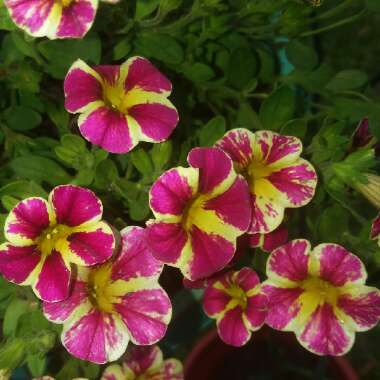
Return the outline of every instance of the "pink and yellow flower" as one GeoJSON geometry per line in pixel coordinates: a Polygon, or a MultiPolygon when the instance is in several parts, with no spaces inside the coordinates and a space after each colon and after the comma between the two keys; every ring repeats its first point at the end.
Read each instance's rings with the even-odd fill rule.
{"type": "Polygon", "coordinates": [[[221,339],[226,343],[235,346],[242,346],[246,344],[251,337],[252,331],[258,330],[264,323],[267,311],[267,299],[266,295],[262,293],[259,277],[254,271],[249,268],[244,268],[236,272],[228,272],[223,277],[212,283],[207,287],[204,294],[203,307],[206,314],[210,317],[216,319],[218,333],[221,339]]]}
{"type": "Polygon", "coordinates": [[[115,243],[111,228],[102,220],[102,203],[91,190],[71,185],[65,185],[54,188],[50,194],[48,202],[42,198],[35,197],[26,199],[17,204],[7,217],[5,224],[5,236],[8,242],[0,246],[0,271],[7,280],[22,285],[31,285],[34,291],[39,298],[48,302],[53,302],[65,299],[69,293],[71,271],[70,267],[71,263],[83,266],[89,266],[104,262],[112,255],[115,243]]]}
{"type": "Polygon", "coordinates": [[[123,361],[122,365],[114,364],[107,367],[100,380],[180,380],[184,379],[182,363],[176,359],[171,359],[163,360],[163,356],[162,352],[158,346],[151,346],[149,347],[134,347],[128,351],[123,361]]]}
{"type": "Polygon", "coordinates": [[[98,0],[5,0],[4,3],[8,9],[11,17],[17,26],[23,29],[29,34],[36,37],[41,37],[45,36],[51,39],[76,38],[81,38],[86,34],[93,24],[98,6],[98,0]]]}
{"type": "Polygon", "coordinates": [[[371,229],[371,239],[376,240],[378,240],[378,244],[380,245],[380,212],[379,214],[375,219],[373,222],[371,229]]]}
{"type": "Polygon", "coordinates": [[[222,269],[230,262],[234,255],[236,247],[236,239],[246,231],[249,225],[251,213],[248,189],[244,178],[235,173],[231,159],[222,150],[215,148],[194,148],[188,155],[189,168],[180,167],[174,168],[164,173],[153,185],[150,191],[150,206],[156,218],[148,222],[148,242],[156,258],[167,264],[180,268],[184,276],[192,281],[207,277],[222,269]]]}
{"type": "Polygon", "coordinates": [[[356,331],[367,331],[378,323],[380,316],[380,292],[377,288],[365,286],[367,275],[364,266],[358,257],[336,244],[320,244],[312,250],[310,244],[307,240],[294,240],[272,252],[267,263],[267,272],[268,280],[263,283],[263,291],[267,294],[269,301],[268,313],[266,323],[273,328],[280,330],[294,332],[300,344],[310,351],[319,355],[342,355],[349,351],[354,342],[356,331]]]}
{"type": "Polygon", "coordinates": [[[70,113],[80,113],[78,121],[80,132],[91,143],[101,146],[104,150],[114,153],[126,153],[137,145],[139,141],[160,142],[167,139],[178,123],[178,113],[172,103],[167,99],[171,92],[172,86],[169,80],[156,69],[147,59],[140,57],[132,57],[121,65],[96,66],[92,68],[81,60],[76,61],[69,70],[64,82],[65,106],[70,113]]]}
{"type": "Polygon", "coordinates": [[[165,292],[157,282],[164,266],[153,258],[145,243],[145,230],[139,227],[128,227],[121,232],[122,240],[121,252],[116,259],[92,268],[79,268],[77,277],[74,282],[70,297],[61,302],[53,303],[44,303],[43,310],[45,315],[50,321],[63,324],[63,329],[61,339],[64,346],[73,356],[99,364],[117,360],[125,351],[129,341],[139,345],[149,345],[157,342],[165,335],[172,311],[170,300],[165,292]]]}
{"type": "Polygon", "coordinates": [[[246,129],[240,128],[229,131],[216,145],[230,155],[237,171],[245,177],[248,183],[251,195],[252,211],[252,221],[248,233],[267,233],[276,229],[283,221],[285,209],[304,206],[313,198],[317,182],[317,175],[311,164],[300,157],[302,150],[302,142],[295,137],[285,136],[269,131],[260,131],[253,133],[246,129]]]}
{"type": "Polygon", "coordinates": [[[288,241],[288,231],[286,227],[281,225],[273,231],[269,233],[263,234],[255,234],[249,235],[249,243],[252,248],[260,247],[263,251],[269,253],[280,246],[284,244],[288,241]]]}

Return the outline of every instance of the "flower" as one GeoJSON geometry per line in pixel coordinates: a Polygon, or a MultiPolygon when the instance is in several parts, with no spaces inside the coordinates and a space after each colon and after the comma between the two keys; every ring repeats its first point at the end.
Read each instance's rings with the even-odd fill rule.
{"type": "Polygon", "coordinates": [[[275,249],[284,244],[288,241],[288,231],[286,227],[281,225],[273,231],[269,233],[265,234],[255,234],[249,235],[250,239],[249,241],[252,248],[260,247],[264,252],[271,252],[275,249]]]}
{"type": "Polygon", "coordinates": [[[114,153],[124,153],[128,152],[141,141],[154,142],[160,142],[167,139],[178,123],[178,114],[175,108],[167,98],[171,92],[172,86],[169,80],[158,71],[147,59],[140,57],[132,57],[121,65],[110,66],[112,65],[90,67],[81,60],[77,60],[71,67],[64,81],[65,107],[70,113],[80,113],[78,123],[81,134],[91,143],[101,146],[104,150],[114,153]]]}
{"type": "Polygon", "coordinates": [[[359,123],[351,139],[351,145],[350,150],[356,150],[362,148],[369,148],[373,147],[375,151],[375,155],[376,157],[380,156],[380,144],[370,131],[369,124],[369,118],[363,118],[359,123]]]}
{"type": "Polygon", "coordinates": [[[380,245],[380,212],[373,222],[371,229],[371,233],[370,235],[371,239],[376,240],[378,240],[378,244],[380,245]]]}
{"type": "Polygon", "coordinates": [[[102,265],[91,268],[80,268],[71,293],[70,297],[61,302],[53,303],[44,303],[43,312],[50,321],[63,324],[63,329],[61,339],[63,344],[72,355],[81,359],[100,364],[116,360],[126,351],[129,340],[138,345],[149,345],[155,343],[165,335],[168,324],[171,318],[171,304],[167,295],[157,282],[164,266],[153,258],[145,243],[145,230],[139,227],[128,227],[121,231],[122,241],[121,252],[117,258],[102,265]]]}
{"type": "Polygon", "coordinates": [[[362,173],[367,183],[363,183],[358,181],[355,184],[355,188],[371,203],[376,207],[380,209],[380,176],[369,173],[362,173]]]}
{"type": "Polygon", "coordinates": [[[70,265],[72,263],[83,266],[93,265],[104,262],[112,255],[115,244],[114,236],[111,229],[105,222],[101,221],[102,213],[102,203],[91,190],[71,185],[64,185],[53,188],[48,201],[42,198],[34,197],[28,198],[20,202],[12,209],[5,222],[5,236],[8,242],[0,246],[0,271],[7,280],[22,285],[31,285],[36,295],[44,301],[51,302],[59,301],[68,298],[71,272],[70,265]]]}
{"type": "Polygon", "coordinates": [[[81,38],[88,32],[94,21],[98,5],[98,0],[5,0],[4,3],[8,9],[11,17],[17,26],[23,29],[29,34],[35,37],[41,37],[45,36],[51,39],[74,38],[81,38]]]}
{"type": "Polygon", "coordinates": [[[191,150],[188,156],[189,168],[177,167],[167,171],[159,177],[150,190],[150,206],[156,219],[148,222],[148,243],[157,259],[172,266],[178,267],[187,279],[196,280],[207,277],[222,269],[230,262],[234,255],[236,247],[236,239],[246,231],[249,225],[251,212],[247,185],[244,179],[235,173],[231,160],[222,150],[215,148],[196,148],[191,150]]]}
{"type": "Polygon", "coordinates": [[[356,331],[365,331],[375,326],[380,318],[380,290],[365,285],[367,275],[364,266],[358,257],[351,253],[341,246],[336,244],[320,244],[312,250],[309,241],[300,239],[288,243],[272,252],[267,263],[267,272],[268,280],[264,282],[262,286],[269,299],[268,313],[266,323],[274,329],[294,332],[300,344],[310,351],[319,355],[342,355],[348,352],[353,345],[356,331]]]}
{"type": "Polygon", "coordinates": [[[122,365],[114,364],[107,367],[104,372],[100,380],[137,380],[141,379],[148,380],[184,380],[183,370],[181,362],[176,359],[168,359],[164,361],[162,352],[158,346],[151,346],[149,347],[135,347],[128,351],[123,361],[122,365]]]}
{"type": "Polygon", "coordinates": [[[260,281],[258,275],[254,271],[246,267],[238,271],[234,272],[230,271],[221,278],[209,285],[204,292],[203,307],[206,314],[210,317],[216,319],[218,333],[221,339],[226,343],[235,346],[242,346],[246,344],[251,337],[251,332],[257,330],[264,324],[267,306],[267,297],[261,291],[260,281]]]}
{"type": "Polygon", "coordinates": [[[302,150],[302,142],[295,137],[285,136],[269,131],[260,131],[253,133],[246,129],[241,128],[228,131],[223,138],[215,145],[228,153],[234,162],[236,170],[246,178],[250,189],[252,206],[252,221],[248,233],[252,234],[259,233],[267,233],[276,229],[283,222],[285,208],[294,208],[304,206],[313,198],[317,182],[316,172],[310,163],[300,157],[302,150]]]}
{"type": "MultiPolygon", "coordinates": [[[[32,380],[55,380],[55,378],[50,376],[43,376],[41,377],[35,378],[32,380]]],[[[86,378],[74,378],[71,380],[89,380],[86,378]]]]}

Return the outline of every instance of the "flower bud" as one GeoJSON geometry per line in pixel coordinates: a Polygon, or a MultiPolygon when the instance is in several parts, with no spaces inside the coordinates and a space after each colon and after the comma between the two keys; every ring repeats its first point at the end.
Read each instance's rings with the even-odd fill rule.
{"type": "Polygon", "coordinates": [[[376,207],[380,210],[380,176],[372,174],[367,173],[363,175],[367,178],[367,183],[356,183],[356,188],[361,194],[376,207]]]}
{"type": "Polygon", "coordinates": [[[6,379],[7,374],[11,372],[15,368],[19,366],[23,362],[25,355],[25,342],[21,339],[17,338],[12,340],[7,341],[0,349],[0,380],[6,379]]]}

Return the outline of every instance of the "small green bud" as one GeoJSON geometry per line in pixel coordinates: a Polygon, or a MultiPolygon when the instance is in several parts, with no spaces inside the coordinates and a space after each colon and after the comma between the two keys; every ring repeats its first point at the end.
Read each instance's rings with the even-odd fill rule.
{"type": "Polygon", "coordinates": [[[25,344],[23,340],[19,338],[8,340],[0,349],[0,368],[3,374],[4,373],[10,372],[15,368],[21,365],[25,357],[25,344]]]}

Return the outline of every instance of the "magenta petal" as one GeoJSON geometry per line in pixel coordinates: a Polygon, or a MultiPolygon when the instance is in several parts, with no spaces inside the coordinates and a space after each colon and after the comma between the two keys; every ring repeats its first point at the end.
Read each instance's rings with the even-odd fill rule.
{"type": "Polygon", "coordinates": [[[183,229],[181,224],[173,223],[158,222],[149,224],[147,228],[147,244],[151,249],[155,258],[165,263],[175,263],[177,262],[188,239],[187,233],[183,229]]]}
{"type": "Polygon", "coordinates": [[[117,85],[118,80],[120,76],[120,65],[98,65],[93,68],[102,78],[104,80],[111,86],[113,86],[117,85]]]}
{"type": "Polygon", "coordinates": [[[268,297],[264,294],[259,293],[253,296],[248,297],[247,303],[247,307],[245,311],[245,315],[250,324],[252,329],[256,330],[260,328],[264,323],[266,319],[268,306],[268,297]]]}
{"type": "Polygon", "coordinates": [[[126,353],[124,361],[124,365],[134,372],[136,376],[142,375],[152,366],[157,359],[157,357],[162,357],[162,354],[158,346],[135,346],[130,349],[126,353]]]}
{"type": "Polygon", "coordinates": [[[105,107],[99,107],[87,115],[83,116],[83,114],[79,120],[79,126],[81,134],[89,141],[93,144],[98,145],[108,152],[115,153],[128,153],[135,145],[131,137],[127,120],[125,115],[121,113],[105,107]]]}
{"type": "Polygon", "coordinates": [[[178,123],[179,118],[176,109],[160,103],[146,103],[144,104],[138,104],[131,107],[128,111],[128,113],[139,125],[143,134],[151,140],[158,142],[166,140],[171,134],[178,123]]]}
{"type": "Polygon", "coordinates": [[[380,237],[380,212],[379,214],[373,222],[371,229],[371,239],[379,239],[380,237]]]}
{"type": "Polygon", "coordinates": [[[70,269],[65,264],[59,252],[53,250],[52,253],[48,255],[43,264],[35,286],[35,290],[38,294],[39,298],[47,302],[56,302],[67,298],[69,293],[70,269]]]}
{"type": "Polygon", "coordinates": [[[219,235],[209,234],[201,230],[195,226],[193,226],[191,232],[191,241],[193,252],[193,256],[190,263],[190,279],[195,280],[203,278],[215,273],[222,269],[230,262],[233,257],[235,252],[235,248],[233,244],[219,235]]]}
{"type": "Polygon", "coordinates": [[[23,283],[35,268],[40,261],[41,257],[39,252],[36,246],[18,247],[9,244],[0,245],[0,273],[9,281],[19,284],[23,283]]]}
{"type": "Polygon", "coordinates": [[[229,177],[233,168],[231,159],[221,149],[215,148],[193,148],[188,155],[188,162],[192,167],[200,169],[200,191],[203,193],[207,193],[213,190],[225,180],[229,177]]]}
{"type": "Polygon", "coordinates": [[[251,205],[249,192],[247,183],[242,177],[238,177],[231,187],[226,191],[220,195],[210,200],[205,204],[204,208],[210,210],[214,210],[220,219],[229,224],[242,231],[247,231],[251,221],[251,205]]]}
{"type": "Polygon", "coordinates": [[[159,93],[165,92],[167,93],[171,91],[171,85],[170,81],[153,66],[147,59],[140,57],[135,57],[130,60],[132,61],[128,69],[128,74],[125,83],[125,91],[128,91],[136,87],[140,88],[144,90],[159,93]]]}
{"type": "Polygon", "coordinates": [[[127,281],[132,278],[145,277],[158,277],[163,269],[163,264],[155,259],[152,254],[146,243],[146,231],[140,227],[128,227],[121,231],[122,241],[122,247],[120,253],[112,267],[112,280],[115,281],[119,279],[127,281]]]}
{"type": "Polygon", "coordinates": [[[166,332],[168,323],[167,319],[171,314],[171,303],[169,298],[165,292],[161,289],[147,289],[130,293],[121,298],[121,302],[115,305],[116,309],[120,314],[129,331],[132,342],[141,345],[150,345],[162,339],[166,332]]]}
{"type": "Polygon", "coordinates": [[[235,273],[234,280],[235,283],[242,289],[246,292],[250,290],[255,288],[256,286],[260,285],[260,280],[256,272],[251,269],[247,267],[245,267],[235,273]]]}
{"type": "Polygon", "coordinates": [[[209,317],[213,317],[226,309],[227,305],[231,300],[231,297],[225,292],[210,285],[206,289],[204,293],[203,303],[203,307],[205,312],[209,317]]]}
{"type": "Polygon", "coordinates": [[[302,147],[302,143],[298,138],[291,136],[285,136],[270,132],[266,131],[262,131],[257,134],[258,137],[257,142],[260,146],[263,153],[263,157],[265,157],[265,162],[268,164],[272,164],[285,158],[288,156],[293,156],[298,154],[296,153],[301,153],[302,147]],[[269,146],[269,140],[271,144],[269,146]]]}
{"type": "Polygon", "coordinates": [[[102,100],[102,87],[100,82],[91,74],[79,68],[71,69],[66,76],[64,83],[65,101],[65,108],[70,112],[76,112],[83,107],[94,101],[102,100]]]}
{"type": "Polygon", "coordinates": [[[342,326],[335,314],[332,306],[328,304],[321,304],[315,311],[310,318],[303,332],[296,335],[300,341],[306,348],[315,353],[321,355],[342,355],[348,351],[352,346],[354,339],[353,333],[349,336],[342,326]]]}
{"type": "Polygon", "coordinates": [[[365,147],[370,143],[373,138],[373,136],[370,131],[369,128],[369,122],[368,118],[363,118],[359,123],[356,130],[355,131],[352,140],[352,144],[354,148],[358,148],[365,147]]]}
{"type": "Polygon", "coordinates": [[[285,244],[288,240],[288,231],[286,227],[282,226],[281,226],[277,228],[277,229],[270,233],[264,235],[262,249],[267,252],[271,252],[275,249],[285,244]]]}
{"type": "Polygon", "coordinates": [[[226,312],[222,319],[217,323],[218,333],[220,337],[225,343],[238,347],[242,346],[246,344],[250,338],[251,334],[245,325],[243,321],[242,315],[243,313],[241,308],[238,306],[226,312]]]}
{"type": "Polygon", "coordinates": [[[50,199],[53,205],[57,218],[57,223],[73,227],[87,222],[100,220],[102,213],[102,205],[100,201],[92,191],[78,186],[70,185],[64,185],[54,188],[50,195],[50,199]]]}

